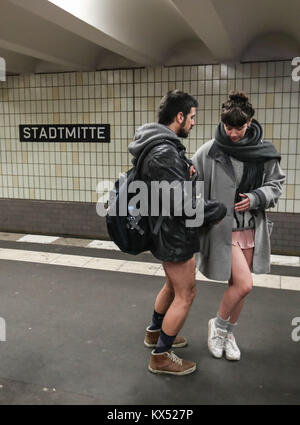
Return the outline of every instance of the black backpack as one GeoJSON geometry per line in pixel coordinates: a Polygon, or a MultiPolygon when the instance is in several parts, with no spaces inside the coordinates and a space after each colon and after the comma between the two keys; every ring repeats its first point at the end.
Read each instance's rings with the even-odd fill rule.
{"type": "Polygon", "coordinates": [[[173,142],[163,141],[153,141],[143,150],[138,159],[135,166],[130,169],[125,173],[126,179],[125,181],[120,178],[115,182],[113,190],[113,201],[109,204],[109,208],[106,217],[106,224],[109,235],[113,242],[119,247],[121,251],[131,254],[136,255],[142,252],[150,250],[153,242],[153,235],[157,235],[163,221],[164,217],[159,215],[154,228],[152,227],[150,217],[141,215],[135,216],[131,215],[129,211],[128,205],[130,201],[136,194],[134,193],[128,193],[128,187],[130,183],[139,178],[139,174],[141,169],[143,160],[152,148],[157,145],[164,144],[170,144],[174,146],[173,142]],[[119,215],[119,200],[121,191],[127,191],[127,215],[125,216],[119,215]],[[110,211],[114,213],[110,215],[110,211]]]}

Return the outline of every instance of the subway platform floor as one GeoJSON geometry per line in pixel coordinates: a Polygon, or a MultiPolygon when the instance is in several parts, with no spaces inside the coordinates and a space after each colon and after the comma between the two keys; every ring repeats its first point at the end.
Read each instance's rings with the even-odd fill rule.
{"type": "Polygon", "coordinates": [[[236,334],[242,353],[241,362],[214,359],[207,350],[207,322],[215,314],[225,287],[223,283],[211,282],[197,275],[197,295],[182,332],[188,339],[189,346],[176,350],[177,354],[198,363],[195,374],[179,377],[151,374],[147,369],[151,350],[143,346],[144,332],[152,313],[154,299],[163,282],[160,265],[149,253],[133,258],[98,242],[86,249],[93,241],[70,240],[61,238],[52,240],[21,240],[26,235],[0,234],[0,260],[1,266],[0,295],[0,312],[2,327],[6,326],[6,341],[0,341],[0,405],[30,404],[135,405],[183,405],[300,404],[300,327],[300,294],[296,280],[300,277],[298,261],[288,257],[279,264],[273,259],[272,272],[267,281],[257,276],[257,284],[247,298],[236,334]],[[294,287],[287,289],[289,279],[293,281],[294,287]],[[292,322],[297,316],[299,320],[293,327],[292,322]]]}
{"type": "MultiPolygon", "coordinates": [[[[122,253],[116,245],[110,241],[73,238],[68,238],[56,236],[8,233],[0,232],[0,259],[11,259],[25,261],[38,261],[51,264],[57,260],[59,264],[67,266],[74,266],[92,268],[111,271],[128,272],[160,276],[164,276],[164,272],[160,262],[149,253],[144,253],[138,256],[129,255],[122,253]],[[36,254],[35,251],[51,252],[57,254],[48,256],[36,254]],[[20,250],[17,254],[14,250],[9,253],[1,248],[2,245],[4,249],[15,248],[20,250]],[[58,255],[63,250],[72,255],[69,259],[66,255],[61,255],[58,260],[58,255]],[[21,250],[33,251],[32,255],[25,253],[26,260],[21,250]],[[80,248],[87,248],[84,255],[80,248]],[[94,260],[98,256],[100,260],[94,260]]],[[[262,275],[253,275],[254,286],[258,286],[279,289],[300,290],[300,257],[293,256],[271,255],[271,269],[270,274],[262,275]]],[[[196,276],[197,280],[210,281],[198,271],[196,276]]]]}

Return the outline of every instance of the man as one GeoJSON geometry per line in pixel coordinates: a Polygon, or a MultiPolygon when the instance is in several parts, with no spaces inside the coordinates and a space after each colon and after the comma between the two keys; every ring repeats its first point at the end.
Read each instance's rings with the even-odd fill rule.
{"type": "MultiPolygon", "coordinates": [[[[196,371],[196,364],[178,357],[170,348],[187,346],[187,340],[178,334],[185,321],[196,293],[195,282],[195,264],[194,253],[198,251],[199,242],[198,227],[186,227],[186,217],[182,206],[182,216],[175,215],[173,210],[164,219],[157,235],[153,237],[153,246],[151,251],[155,257],[162,261],[163,266],[166,276],[165,284],[157,296],[151,325],[147,328],[144,343],[147,347],[155,347],[151,354],[149,370],[154,373],[163,373],[177,375],[184,375],[196,371]]],[[[184,183],[190,180],[194,170],[191,162],[185,156],[185,148],[178,137],[187,138],[195,123],[196,109],[198,105],[197,100],[189,94],[175,90],[166,94],[161,101],[159,108],[159,122],[145,125],[137,130],[134,140],[129,146],[129,152],[137,159],[145,147],[153,141],[162,141],[150,150],[144,159],[140,177],[150,187],[152,182],[178,182],[183,195],[182,200],[186,198],[184,183]]],[[[224,215],[224,206],[214,201],[205,207],[205,212],[210,215],[208,222],[218,222],[224,215]]],[[[158,218],[154,216],[150,218],[154,227],[158,218]]],[[[176,204],[174,192],[169,204],[176,204]]]]}

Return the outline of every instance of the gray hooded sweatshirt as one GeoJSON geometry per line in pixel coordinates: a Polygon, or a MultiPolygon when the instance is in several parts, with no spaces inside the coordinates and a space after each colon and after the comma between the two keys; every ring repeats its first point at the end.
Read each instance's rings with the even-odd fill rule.
{"type": "Polygon", "coordinates": [[[131,154],[136,158],[137,158],[145,147],[150,143],[157,140],[165,140],[172,141],[176,143],[176,145],[184,147],[181,142],[177,135],[168,127],[164,125],[157,123],[150,123],[143,125],[137,129],[133,141],[129,144],[128,149],[131,154]]]}

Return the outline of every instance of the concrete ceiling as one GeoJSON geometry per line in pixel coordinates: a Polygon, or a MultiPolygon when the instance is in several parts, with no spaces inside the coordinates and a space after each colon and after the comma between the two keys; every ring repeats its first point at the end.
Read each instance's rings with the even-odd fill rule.
{"type": "Polygon", "coordinates": [[[300,55],[300,0],[251,0],[162,0],[0,0],[0,56],[6,60],[7,71],[13,73],[70,71],[153,66],[189,65],[207,63],[224,63],[271,60],[284,60],[300,55]]]}

